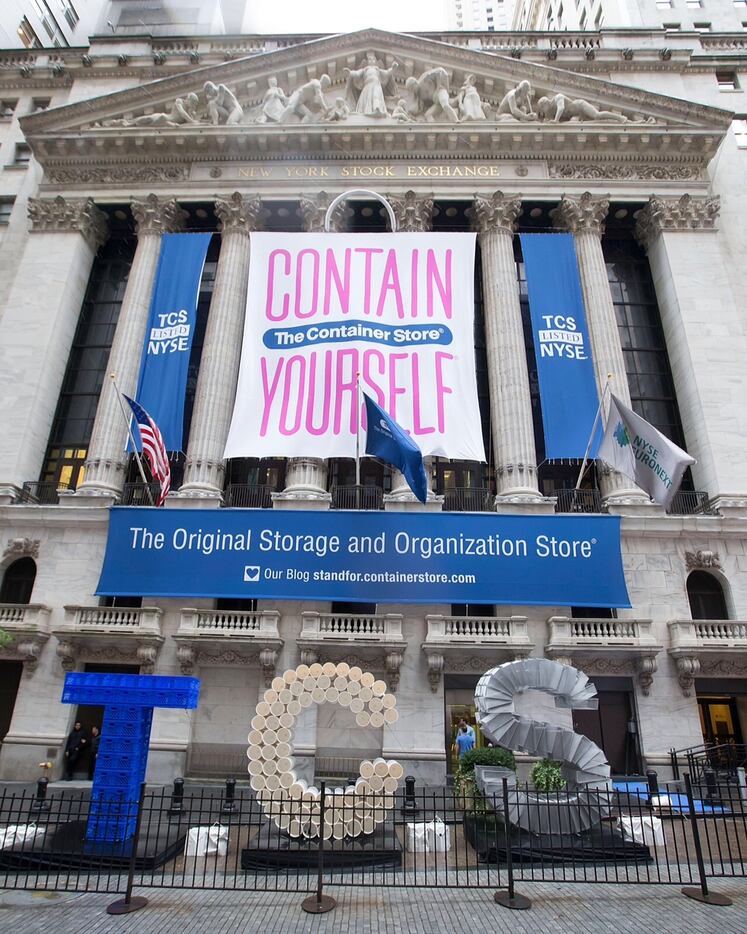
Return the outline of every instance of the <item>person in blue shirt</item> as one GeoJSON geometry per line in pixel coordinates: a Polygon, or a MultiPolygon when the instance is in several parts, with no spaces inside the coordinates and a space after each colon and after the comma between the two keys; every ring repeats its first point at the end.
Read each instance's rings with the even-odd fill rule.
{"type": "Polygon", "coordinates": [[[460,728],[455,741],[459,758],[461,759],[465,753],[474,748],[475,742],[474,734],[469,732],[468,727],[465,725],[460,728]]]}

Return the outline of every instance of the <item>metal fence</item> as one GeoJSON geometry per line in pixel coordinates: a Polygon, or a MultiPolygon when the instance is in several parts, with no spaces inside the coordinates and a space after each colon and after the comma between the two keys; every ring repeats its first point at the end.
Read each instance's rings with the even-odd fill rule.
{"type": "Polygon", "coordinates": [[[718,898],[708,890],[709,877],[747,877],[747,811],[738,783],[692,784],[686,774],[684,781],[662,785],[654,795],[644,783],[627,785],[625,790],[539,794],[527,786],[503,782],[497,795],[485,797],[473,788],[466,794],[449,787],[387,791],[386,783],[376,792],[353,785],[303,790],[294,798],[288,792],[239,790],[231,779],[224,789],[185,790],[182,782],[172,789],[142,790],[140,802],[112,802],[111,809],[129,809],[139,817],[134,839],[108,843],[86,838],[91,792],[61,790],[51,794],[5,791],[0,799],[0,887],[131,893],[133,888],[189,888],[312,893],[339,886],[472,887],[504,891],[503,900],[519,899],[514,886],[524,881],[693,885],[700,898],[718,898]]]}

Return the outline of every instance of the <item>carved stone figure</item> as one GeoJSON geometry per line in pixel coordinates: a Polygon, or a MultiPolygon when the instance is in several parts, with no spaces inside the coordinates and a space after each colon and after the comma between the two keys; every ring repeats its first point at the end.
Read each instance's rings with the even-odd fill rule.
{"type": "Polygon", "coordinates": [[[213,125],[225,125],[229,126],[238,124],[243,115],[243,109],[237,100],[233,92],[226,86],[222,84],[216,85],[208,80],[203,87],[206,98],[208,115],[213,125]]]}
{"type": "Polygon", "coordinates": [[[271,77],[267,79],[269,87],[264,96],[261,107],[261,112],[255,121],[258,123],[266,123],[268,122],[279,123],[288,101],[286,94],[278,85],[277,78],[271,77]]]}
{"type": "Polygon", "coordinates": [[[390,69],[383,69],[374,52],[367,52],[364,64],[357,70],[344,69],[343,73],[347,80],[346,87],[346,101],[353,112],[369,116],[384,117],[388,115],[385,99],[385,95],[393,96],[396,92],[394,73],[398,66],[395,61],[390,69]]]}
{"type": "Polygon", "coordinates": [[[324,93],[331,85],[331,81],[328,75],[324,74],[318,79],[313,79],[296,89],[290,96],[280,119],[281,123],[293,122],[293,118],[299,118],[302,123],[310,122],[315,119],[325,119],[329,109],[324,97],[324,93]]]}
{"type": "Polygon", "coordinates": [[[337,122],[346,120],[350,115],[351,111],[345,99],[337,97],[333,106],[327,110],[325,119],[331,122],[337,122]]]}
{"type": "Polygon", "coordinates": [[[159,112],[141,115],[133,118],[120,118],[105,120],[93,125],[109,128],[114,127],[155,126],[178,126],[186,124],[198,124],[197,111],[199,100],[197,94],[191,93],[182,98],[176,98],[168,112],[159,112]]]}
{"type": "Polygon", "coordinates": [[[483,104],[476,86],[476,79],[474,75],[467,75],[456,99],[456,103],[459,115],[461,121],[485,120],[486,116],[484,111],[483,104]]]}
{"type": "Polygon", "coordinates": [[[508,91],[502,99],[497,112],[498,119],[513,119],[525,122],[536,121],[538,118],[532,107],[532,90],[529,80],[523,80],[514,88],[508,91]]]}
{"type": "Polygon", "coordinates": [[[628,118],[624,115],[608,111],[599,110],[584,99],[571,99],[560,93],[551,98],[541,97],[537,104],[538,119],[556,123],[568,122],[574,119],[581,121],[600,121],[622,123],[628,122],[628,118]]]}
{"type": "Polygon", "coordinates": [[[399,122],[412,122],[412,118],[407,108],[407,103],[404,98],[399,98],[393,110],[392,115],[393,119],[399,122]]]}
{"type": "Polygon", "coordinates": [[[436,67],[425,72],[418,78],[411,77],[407,79],[406,86],[413,96],[415,102],[414,113],[425,117],[427,121],[443,120],[453,123],[458,122],[458,115],[450,103],[449,92],[449,78],[445,69],[441,67],[436,67]]]}

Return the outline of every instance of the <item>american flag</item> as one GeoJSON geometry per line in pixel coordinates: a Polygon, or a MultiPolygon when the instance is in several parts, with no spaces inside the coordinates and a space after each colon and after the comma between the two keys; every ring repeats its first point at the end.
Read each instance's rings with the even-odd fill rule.
{"type": "Polygon", "coordinates": [[[166,448],[160,430],[155,422],[141,405],[123,393],[124,397],[132,409],[139,430],[142,443],[142,451],[148,462],[153,479],[159,483],[160,490],[155,506],[161,506],[170,490],[171,473],[166,448]]]}

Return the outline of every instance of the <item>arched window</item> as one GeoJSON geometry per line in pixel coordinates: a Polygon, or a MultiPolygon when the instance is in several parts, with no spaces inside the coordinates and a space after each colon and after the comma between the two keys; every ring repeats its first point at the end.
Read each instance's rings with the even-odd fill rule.
{"type": "Polygon", "coordinates": [[[28,604],[30,601],[36,574],[36,565],[33,559],[29,557],[23,557],[10,564],[6,570],[0,588],[0,603],[28,604]]]}
{"type": "Polygon", "coordinates": [[[728,619],[727,605],[722,587],[716,577],[704,571],[692,571],[687,580],[687,590],[691,613],[693,620],[714,619],[728,619]]]}

